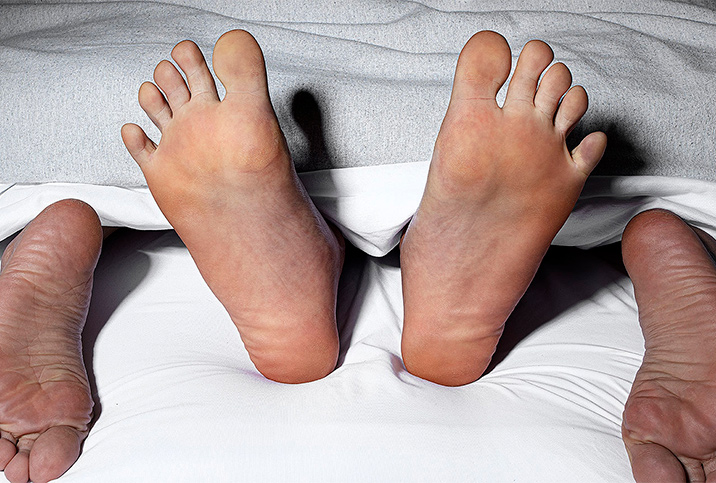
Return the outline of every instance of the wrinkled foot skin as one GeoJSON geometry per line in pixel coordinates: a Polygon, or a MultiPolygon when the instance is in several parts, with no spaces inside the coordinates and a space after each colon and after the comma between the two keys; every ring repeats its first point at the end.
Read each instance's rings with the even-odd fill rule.
{"type": "Polygon", "coordinates": [[[163,61],[156,66],[153,83],[144,83],[139,90],[139,104],[163,134],[157,147],[136,124],[126,124],[121,135],[130,154],[141,168],[154,199],[189,250],[207,284],[228,311],[258,371],[272,380],[288,383],[308,382],[325,376],[335,368],[338,354],[338,337],[335,318],[337,285],[343,261],[343,239],[334,233],[312,203],[298,177],[270,101],[262,52],[252,35],[238,29],[224,34],[216,43],[213,56],[213,70],[226,88],[226,97],[220,102],[214,81],[198,47],[191,41],[178,43],[171,55],[185,75],[189,86],[171,62],[163,61]]]}
{"type": "Polygon", "coordinates": [[[716,329],[716,265],[709,250],[716,250],[716,242],[703,231],[693,229],[678,217],[666,211],[652,210],[636,216],[628,225],[623,235],[622,250],[624,263],[633,282],[639,317],[645,340],[645,355],[625,406],[622,431],[636,482],[693,482],[716,481],[716,329]]]}
{"type": "Polygon", "coordinates": [[[0,283],[0,466],[11,483],[32,481],[36,483],[45,482],[59,477],[77,460],[82,442],[87,435],[93,404],[81,350],[81,334],[88,311],[94,272],[102,244],[102,230],[96,214],[88,205],[76,200],[65,200],[50,206],[41,213],[12,241],[3,254],[0,283]]]}
{"type": "Polygon", "coordinates": [[[489,364],[506,320],[529,285],[549,245],[569,215],[589,174],[599,161],[607,144],[604,133],[590,133],[571,154],[564,140],[587,110],[587,93],[579,86],[571,87],[571,72],[561,62],[549,67],[538,87],[538,79],[554,58],[551,49],[541,41],[530,41],[521,53],[502,108],[496,103],[496,95],[511,71],[511,54],[506,40],[497,33],[486,31],[474,35],[462,50],[458,61],[450,103],[436,142],[423,199],[402,241],[401,260],[405,314],[401,352],[408,372],[442,385],[460,385],[476,381],[489,364]]]}

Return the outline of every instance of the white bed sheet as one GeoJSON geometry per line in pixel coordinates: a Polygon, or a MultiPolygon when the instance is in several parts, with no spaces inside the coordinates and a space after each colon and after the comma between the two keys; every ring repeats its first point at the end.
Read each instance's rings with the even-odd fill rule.
{"type": "Polygon", "coordinates": [[[552,255],[507,327],[494,370],[477,382],[460,388],[445,388],[419,379],[404,371],[399,352],[402,306],[398,260],[394,252],[382,260],[351,252],[339,296],[342,348],[340,367],[325,379],[304,385],[283,385],[267,380],[255,371],[227,314],[206,287],[186,250],[173,232],[121,232],[107,244],[96,275],[92,305],[84,333],[84,349],[99,413],[79,460],[60,481],[70,483],[146,481],[357,482],[377,481],[604,482],[630,481],[630,469],[620,437],[620,415],[641,356],[642,344],[629,280],[589,254],[568,248],[552,255]]]}
{"type": "MultiPolygon", "coordinates": [[[[573,246],[553,248],[537,278],[509,321],[490,372],[476,383],[449,389],[418,379],[405,371],[399,354],[402,308],[399,257],[393,248],[405,220],[416,210],[427,167],[414,164],[351,168],[303,174],[302,178],[318,205],[361,250],[351,249],[338,296],[342,347],[339,369],[321,381],[298,386],[284,385],[266,380],[254,369],[229,318],[204,283],[184,246],[173,232],[120,232],[107,243],[97,272],[94,295],[84,336],[85,356],[100,411],[78,462],[63,478],[66,482],[123,481],[434,481],[610,482],[631,481],[631,471],[620,437],[621,412],[644,349],[629,279],[593,253],[580,249],[616,241],[630,217],[648,207],[667,207],[716,235],[716,183],[656,177],[592,178],[557,242],[573,246]]],[[[105,223],[147,229],[168,227],[146,190],[66,184],[4,186],[0,191],[0,239],[21,227],[47,204],[66,197],[83,198],[97,209],[105,223]]]]}

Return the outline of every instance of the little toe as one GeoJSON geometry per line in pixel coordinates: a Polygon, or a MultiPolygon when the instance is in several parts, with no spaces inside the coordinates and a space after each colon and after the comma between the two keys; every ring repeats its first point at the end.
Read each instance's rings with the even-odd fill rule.
{"type": "Polygon", "coordinates": [[[537,40],[532,40],[525,45],[518,59],[515,71],[509,85],[505,103],[506,106],[514,102],[528,102],[531,106],[534,101],[538,82],[542,73],[552,61],[554,57],[552,49],[544,42],[537,40]]]}
{"type": "Polygon", "coordinates": [[[263,94],[268,92],[267,80],[264,57],[259,45],[252,35],[243,30],[233,30],[223,34],[216,42],[213,54],[213,65],[215,73],[226,89],[228,96],[232,92],[259,93],[263,94]]]}
{"type": "Polygon", "coordinates": [[[154,71],[154,79],[158,87],[161,88],[171,109],[175,112],[190,100],[191,95],[188,88],[182,76],[174,65],[170,62],[166,60],[162,60],[156,67],[154,71]]]}
{"type": "Polygon", "coordinates": [[[196,44],[189,40],[185,40],[176,45],[172,51],[171,55],[186,75],[187,80],[192,98],[201,95],[205,95],[211,99],[218,100],[218,95],[214,80],[208,68],[202,52],[196,44]]]}
{"type": "Polygon", "coordinates": [[[122,139],[129,153],[141,168],[145,165],[151,155],[156,149],[156,144],[150,140],[140,126],[130,123],[122,125],[121,132],[122,139]]]}
{"type": "Polygon", "coordinates": [[[564,134],[565,138],[572,131],[578,122],[586,112],[588,107],[588,97],[586,92],[582,86],[574,86],[565,94],[557,110],[554,123],[557,130],[564,134]]]}
{"type": "Polygon", "coordinates": [[[607,143],[607,135],[601,132],[594,132],[586,136],[582,141],[572,152],[572,158],[578,169],[587,177],[592,172],[603,156],[607,143]]]}
{"type": "Polygon", "coordinates": [[[157,87],[150,82],[144,82],[140,87],[138,97],[139,103],[142,108],[155,125],[162,131],[172,117],[172,110],[164,97],[157,87]]]}
{"type": "Polygon", "coordinates": [[[505,38],[496,32],[488,31],[482,31],[473,35],[464,46],[458,59],[452,91],[451,100],[462,99],[476,99],[492,101],[497,107],[496,94],[508,78],[511,67],[511,51],[505,38]]]}
{"type": "Polygon", "coordinates": [[[551,120],[553,120],[561,99],[570,87],[572,80],[571,71],[562,63],[556,63],[547,70],[540,83],[534,99],[535,106],[551,120]]]}
{"type": "Polygon", "coordinates": [[[78,458],[80,451],[81,443],[85,435],[68,426],[58,426],[50,428],[40,435],[34,443],[29,456],[29,475],[33,483],[43,483],[57,478],[66,472],[78,458]]]}

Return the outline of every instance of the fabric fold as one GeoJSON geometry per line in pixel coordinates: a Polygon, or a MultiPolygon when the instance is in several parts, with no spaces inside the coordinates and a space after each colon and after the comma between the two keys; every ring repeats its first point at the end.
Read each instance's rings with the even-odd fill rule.
{"type": "MultiPolygon", "coordinates": [[[[419,206],[427,176],[429,163],[404,163],[406,164],[345,168],[302,173],[300,177],[313,201],[326,218],[336,224],[350,242],[371,256],[382,257],[397,246],[403,230],[419,206]]],[[[624,228],[631,218],[642,211],[655,208],[670,210],[694,225],[716,237],[716,183],[683,178],[649,176],[605,177],[596,176],[589,179],[575,208],[552,244],[589,248],[619,241],[624,228]]],[[[34,185],[0,185],[0,239],[4,239],[22,228],[50,203],[67,198],[78,198],[90,204],[97,212],[105,226],[122,226],[142,230],[172,229],[146,188],[127,188],[81,184],[49,183],[34,185]]]]}

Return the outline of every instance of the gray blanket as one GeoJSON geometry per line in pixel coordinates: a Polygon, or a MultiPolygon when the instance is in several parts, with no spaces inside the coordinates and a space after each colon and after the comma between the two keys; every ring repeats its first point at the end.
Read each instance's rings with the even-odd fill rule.
{"type": "Polygon", "coordinates": [[[448,101],[456,57],[464,42],[475,32],[486,28],[501,32],[512,45],[514,61],[525,42],[536,37],[551,44],[558,60],[571,67],[575,82],[586,86],[592,107],[570,141],[575,143],[590,130],[605,130],[611,142],[597,173],[683,176],[716,182],[716,9],[710,1],[687,3],[666,0],[480,1],[321,0],[302,3],[294,0],[246,1],[176,0],[171,3],[123,1],[116,2],[38,3],[13,1],[0,4],[0,183],[63,181],[126,186],[144,185],[143,177],[123,147],[118,131],[124,122],[139,122],[157,142],[160,136],[136,103],[137,89],[177,42],[188,37],[201,46],[210,62],[213,43],[226,30],[243,27],[255,35],[265,52],[273,101],[299,171],[341,167],[428,161],[448,101]]]}

